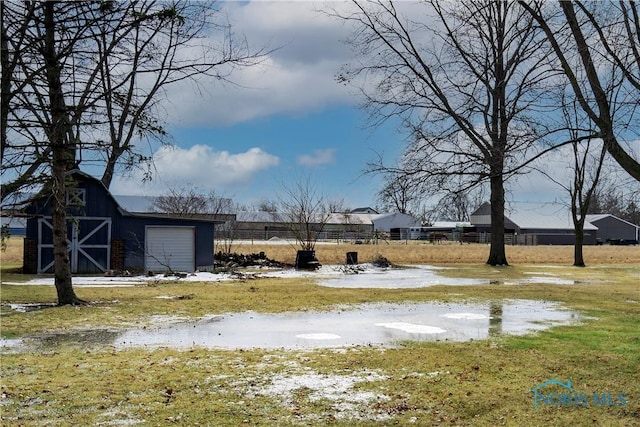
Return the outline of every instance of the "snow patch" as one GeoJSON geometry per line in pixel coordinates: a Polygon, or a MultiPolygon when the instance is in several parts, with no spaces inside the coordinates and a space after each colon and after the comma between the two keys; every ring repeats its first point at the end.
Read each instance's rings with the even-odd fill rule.
{"type": "Polygon", "coordinates": [[[377,323],[374,325],[392,329],[396,329],[401,330],[408,333],[429,334],[438,334],[446,332],[446,330],[438,327],[426,325],[415,324],[403,322],[390,322],[388,323],[377,323]]]}

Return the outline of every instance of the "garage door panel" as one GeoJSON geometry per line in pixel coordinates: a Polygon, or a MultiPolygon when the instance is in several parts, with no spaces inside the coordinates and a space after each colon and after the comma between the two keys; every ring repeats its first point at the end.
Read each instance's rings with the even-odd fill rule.
{"type": "Polygon", "coordinates": [[[145,266],[146,270],[155,272],[178,271],[193,271],[195,267],[195,229],[192,227],[147,227],[146,236],[145,266]]]}

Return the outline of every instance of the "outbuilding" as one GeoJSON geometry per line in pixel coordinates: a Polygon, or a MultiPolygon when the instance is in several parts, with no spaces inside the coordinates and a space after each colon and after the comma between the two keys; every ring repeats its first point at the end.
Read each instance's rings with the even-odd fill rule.
{"type": "MultiPolygon", "coordinates": [[[[505,240],[509,243],[532,245],[575,245],[575,231],[570,212],[566,206],[555,203],[544,203],[521,202],[510,204],[505,213],[505,240]]],[[[486,241],[491,227],[490,204],[485,202],[471,215],[470,220],[480,236],[487,234],[486,241]]],[[[584,225],[584,245],[595,245],[598,228],[587,220],[584,225]]]]}
{"type": "MultiPolygon", "coordinates": [[[[131,213],[120,206],[101,181],[79,170],[68,173],[72,185],[67,192],[68,241],[72,273],[83,274],[103,273],[109,270],[134,272],[149,271],[155,272],[178,271],[190,272],[213,266],[214,256],[214,232],[215,222],[209,219],[195,219],[177,218],[165,215],[131,213]]],[[[24,242],[24,273],[50,273],[53,268],[53,239],[51,215],[51,195],[43,192],[30,203],[26,210],[27,217],[26,236],[24,242]]]]}
{"type": "Polygon", "coordinates": [[[602,242],[613,242],[617,243],[621,242],[638,244],[637,243],[640,238],[639,234],[640,226],[634,224],[611,214],[591,214],[586,216],[586,220],[590,223],[598,227],[598,239],[602,242]]]}

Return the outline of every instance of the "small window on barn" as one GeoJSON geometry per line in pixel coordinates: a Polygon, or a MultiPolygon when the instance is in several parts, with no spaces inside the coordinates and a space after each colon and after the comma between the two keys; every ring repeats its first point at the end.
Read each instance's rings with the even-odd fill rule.
{"type": "Polygon", "coordinates": [[[72,206],[85,206],[85,201],[86,193],[85,189],[67,189],[67,205],[72,206]]]}

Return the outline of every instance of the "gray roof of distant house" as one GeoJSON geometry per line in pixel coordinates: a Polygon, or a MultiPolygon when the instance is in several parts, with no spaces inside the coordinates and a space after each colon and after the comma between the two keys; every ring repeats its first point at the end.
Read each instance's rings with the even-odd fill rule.
{"type": "MultiPolygon", "coordinates": [[[[513,202],[508,204],[505,210],[505,222],[511,221],[521,229],[564,230],[573,230],[574,226],[570,211],[566,205],[555,203],[513,202]]],[[[484,203],[472,216],[482,216],[487,217],[490,212],[490,204],[484,203]]],[[[597,230],[598,228],[587,220],[584,225],[584,230],[597,230]]]]}
{"type": "Polygon", "coordinates": [[[631,226],[638,227],[640,228],[640,225],[637,225],[623,219],[611,214],[588,214],[590,215],[586,215],[586,220],[592,223],[595,222],[599,221],[606,218],[612,218],[619,221],[629,225],[631,226]]]}

